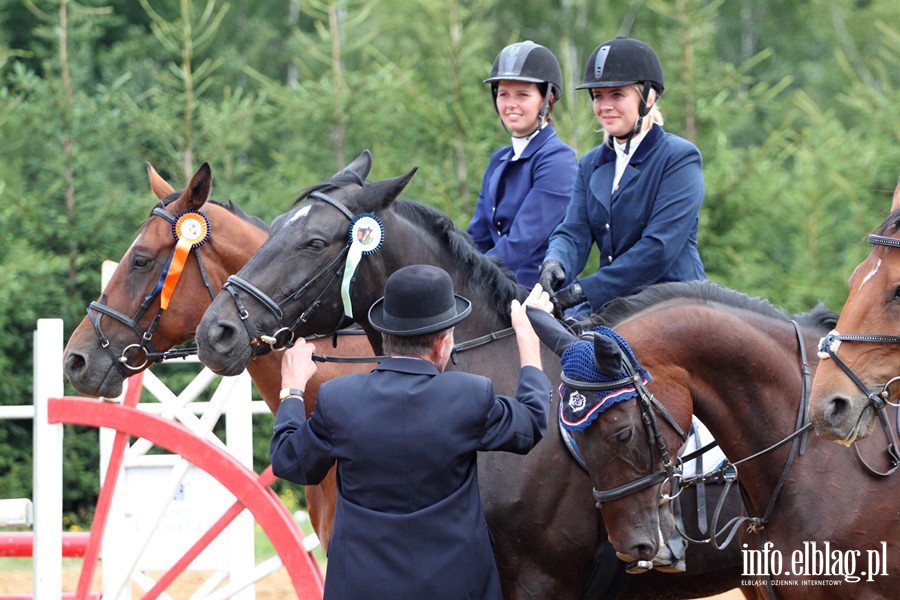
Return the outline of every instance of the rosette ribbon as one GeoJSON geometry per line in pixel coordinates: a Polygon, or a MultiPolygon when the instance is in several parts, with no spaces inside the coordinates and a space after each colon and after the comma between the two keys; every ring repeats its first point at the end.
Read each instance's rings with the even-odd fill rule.
{"type": "Polygon", "coordinates": [[[341,296],[343,304],[344,314],[348,317],[353,318],[352,305],[350,295],[350,285],[363,256],[371,255],[379,250],[384,240],[384,229],[381,221],[374,213],[362,213],[355,216],[348,227],[348,241],[350,245],[341,284],[341,296]]]}
{"type": "Polygon", "coordinates": [[[163,279],[162,288],[160,294],[160,306],[162,310],[166,310],[172,294],[182,273],[188,255],[191,249],[199,247],[209,239],[210,225],[206,216],[198,211],[183,211],[176,219],[172,227],[173,235],[176,240],[176,244],[165,271],[162,275],[163,279]]]}

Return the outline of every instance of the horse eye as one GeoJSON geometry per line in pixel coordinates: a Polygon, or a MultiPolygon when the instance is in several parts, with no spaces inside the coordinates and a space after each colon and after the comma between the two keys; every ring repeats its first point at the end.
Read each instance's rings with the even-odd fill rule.
{"type": "Polygon", "coordinates": [[[634,434],[633,427],[629,426],[621,429],[614,434],[615,441],[620,445],[623,445],[629,442],[632,438],[634,434]]]}
{"type": "Polygon", "coordinates": [[[145,257],[137,255],[133,257],[132,264],[132,268],[136,270],[143,270],[147,268],[151,265],[152,259],[145,257]]]}
{"type": "Polygon", "coordinates": [[[320,250],[326,247],[327,244],[324,240],[316,238],[309,241],[304,245],[304,248],[309,249],[316,250],[320,250]]]}
{"type": "Polygon", "coordinates": [[[900,300],[900,287],[897,287],[895,290],[892,300],[900,300]]]}

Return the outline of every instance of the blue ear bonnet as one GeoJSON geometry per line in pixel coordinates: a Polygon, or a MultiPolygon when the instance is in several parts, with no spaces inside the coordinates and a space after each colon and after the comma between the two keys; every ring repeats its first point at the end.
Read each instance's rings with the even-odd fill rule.
{"type": "MultiPolygon", "coordinates": [[[[626,384],[623,388],[606,390],[580,390],[577,385],[562,383],[559,390],[561,400],[559,418],[560,425],[568,431],[581,431],[590,425],[602,412],[615,403],[637,396],[637,392],[633,384],[626,384]]],[[[601,372],[596,364],[593,337],[588,335],[587,339],[579,339],[568,346],[560,358],[564,374],[568,380],[596,383],[611,382],[630,377],[623,365],[622,372],[614,375],[608,375],[601,372]]],[[[645,384],[652,379],[650,375],[637,361],[631,349],[623,337],[608,327],[601,326],[592,330],[614,340],[622,352],[624,360],[628,361],[645,384]]]]}

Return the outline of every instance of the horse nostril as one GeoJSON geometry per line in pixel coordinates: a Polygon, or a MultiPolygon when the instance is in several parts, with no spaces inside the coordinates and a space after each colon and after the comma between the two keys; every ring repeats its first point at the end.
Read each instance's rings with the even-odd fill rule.
{"type": "Polygon", "coordinates": [[[76,373],[86,368],[87,362],[83,355],[76,353],[71,353],[65,357],[64,366],[67,373],[71,374],[76,373]]]}
{"type": "Polygon", "coordinates": [[[657,555],[657,547],[650,544],[639,544],[634,546],[632,554],[638,560],[651,560],[657,555]]]}
{"type": "Polygon", "coordinates": [[[841,420],[845,414],[849,412],[850,406],[850,400],[842,396],[832,396],[828,402],[828,406],[825,412],[825,416],[829,421],[834,422],[841,420]]]}
{"type": "Polygon", "coordinates": [[[209,328],[208,340],[211,346],[220,352],[228,351],[234,345],[234,341],[236,337],[237,331],[233,324],[225,322],[221,322],[209,328]]]}

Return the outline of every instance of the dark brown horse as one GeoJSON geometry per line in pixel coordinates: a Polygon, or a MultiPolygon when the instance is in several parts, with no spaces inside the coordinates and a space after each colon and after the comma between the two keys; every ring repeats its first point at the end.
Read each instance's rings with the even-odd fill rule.
{"type": "Polygon", "coordinates": [[[834,332],[823,343],[821,350],[824,359],[817,372],[812,391],[810,413],[818,435],[848,445],[869,435],[878,420],[888,435],[895,461],[900,461],[893,436],[894,422],[888,423],[884,408],[890,402],[896,406],[900,393],[896,379],[900,372],[900,247],[900,180],[892,197],[891,214],[868,239],[874,246],[869,256],[857,266],[849,280],[849,294],[834,332]]]}
{"type": "MultiPolygon", "coordinates": [[[[368,184],[365,189],[346,189],[331,182],[309,189],[297,207],[274,221],[270,238],[214,301],[197,330],[200,359],[213,370],[226,375],[238,372],[273,339],[275,346],[289,343],[294,336],[330,332],[348,312],[368,333],[373,347],[380,352],[382,338],[368,325],[367,310],[382,293],[387,276],[408,264],[433,264],[451,273],[456,290],[473,301],[473,314],[455,328],[457,345],[451,368],[489,375],[499,393],[513,394],[518,372],[515,341],[509,334],[509,304],[513,298],[524,298],[526,293],[506,271],[477,251],[468,237],[444,215],[426,205],[395,199],[412,176],[412,172],[402,177],[368,184]],[[365,254],[355,247],[354,224],[362,220],[379,231],[380,244],[369,245],[365,254]]],[[[555,422],[551,422],[546,436],[528,456],[492,452],[479,456],[480,487],[506,597],[563,599],[610,597],[625,566],[610,553],[599,511],[594,509],[589,477],[568,454],[555,422]]],[[[682,576],[652,573],[634,578],[627,593],[631,597],[665,598],[696,597],[735,587],[736,578],[706,577],[699,571],[682,576]]],[[[558,380],[559,360],[547,350],[544,363],[551,378],[558,380]]],[[[655,554],[659,535],[650,541],[655,554]]]]}
{"type": "MultiPolygon", "coordinates": [[[[820,308],[791,320],[768,303],[706,282],[654,285],[638,295],[612,302],[596,320],[610,326],[626,340],[639,365],[651,375],[645,389],[681,424],[695,412],[715,435],[727,457],[737,466],[737,477],[747,499],[750,520],[740,524],[744,577],[762,598],[767,595],[765,570],[774,577],[773,594],[779,597],[894,598],[900,578],[900,526],[892,482],[869,474],[850,451],[812,436],[790,435],[799,430],[810,431],[804,398],[810,372],[817,364],[817,341],[833,326],[835,316],[820,308]]],[[[649,461],[650,452],[641,427],[634,427],[635,437],[628,442],[649,461]]],[[[607,520],[611,540],[623,523],[607,520]]],[[[723,522],[718,522],[719,543],[724,542],[723,522]]],[[[627,474],[633,467],[620,459],[620,468],[627,474]]],[[[865,448],[874,463],[877,448],[865,448]]],[[[589,454],[589,428],[583,440],[589,454]]]]}
{"type": "MultiPolygon", "coordinates": [[[[237,272],[268,237],[268,228],[262,221],[245,213],[233,203],[210,200],[211,172],[205,163],[197,172],[184,190],[177,192],[148,165],[151,190],[159,201],[122,258],[111,279],[68,341],[64,355],[65,376],[79,393],[94,396],[116,397],[121,393],[124,379],[167,356],[167,351],[190,340],[204,312],[229,275],[237,272]],[[154,293],[176,244],[173,235],[173,223],[186,211],[202,214],[208,223],[209,240],[190,251],[166,309],[160,310],[160,293],[154,293]]],[[[320,485],[306,487],[308,509],[312,523],[323,546],[327,548],[333,524],[336,490],[333,471],[320,485]]],[[[262,397],[274,414],[279,402],[281,353],[272,352],[249,363],[247,368],[262,397]]],[[[372,350],[364,335],[340,335],[334,348],[330,338],[314,340],[317,354],[356,357],[372,356],[372,350]]],[[[307,389],[307,410],[312,412],[319,384],[335,376],[371,369],[372,364],[322,362],[307,389]]],[[[335,177],[341,181],[362,183],[371,165],[371,155],[365,154],[335,177]]]]}

